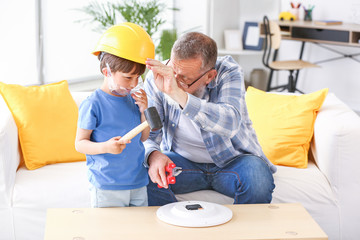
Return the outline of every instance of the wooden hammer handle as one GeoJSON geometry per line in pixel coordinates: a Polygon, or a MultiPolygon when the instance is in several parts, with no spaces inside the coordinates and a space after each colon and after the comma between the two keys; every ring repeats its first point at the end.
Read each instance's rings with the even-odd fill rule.
{"type": "Polygon", "coordinates": [[[144,130],[145,128],[149,126],[148,122],[146,121],[142,122],[141,124],[134,128],[122,137],[121,139],[127,140],[131,140],[133,138],[138,134],[144,130]]]}

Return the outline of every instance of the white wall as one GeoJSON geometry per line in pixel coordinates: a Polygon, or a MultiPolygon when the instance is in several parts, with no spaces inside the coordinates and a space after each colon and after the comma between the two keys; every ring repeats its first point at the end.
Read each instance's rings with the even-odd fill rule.
{"type": "Polygon", "coordinates": [[[191,0],[173,0],[174,7],[180,9],[174,12],[174,24],[177,30],[179,35],[185,32],[192,31],[196,31],[204,33],[208,32],[207,31],[207,21],[208,7],[207,0],[195,0],[197,1],[191,0]]]}
{"type": "MultiPolygon", "coordinates": [[[[280,0],[205,0],[175,0],[176,7],[180,8],[180,11],[175,14],[175,26],[179,31],[180,33],[185,32],[191,29],[205,33],[214,39],[217,43],[219,49],[224,48],[224,29],[236,29],[243,31],[245,21],[261,22],[265,13],[271,17],[276,17],[280,7],[280,0]]],[[[234,59],[237,60],[244,70],[246,80],[248,80],[250,73],[253,68],[263,68],[261,61],[261,52],[257,55],[244,56],[233,55],[234,59]]]]}
{"type": "MultiPolygon", "coordinates": [[[[280,10],[281,4],[281,0],[254,0],[250,1],[246,0],[240,0],[239,13],[239,28],[242,32],[246,21],[255,22],[262,22],[264,15],[267,15],[271,19],[276,18],[280,10]]],[[[257,55],[246,55],[234,56],[242,67],[243,67],[245,80],[251,82],[251,73],[253,69],[266,69],[262,63],[262,51],[257,55]]]]}
{"type": "Polygon", "coordinates": [[[175,26],[180,34],[189,30],[202,32],[209,35],[216,40],[219,48],[224,48],[223,33],[225,29],[236,29],[243,30],[244,22],[247,21],[261,21],[264,14],[268,14],[271,18],[277,16],[277,13],[280,8],[280,0],[253,0],[251,1],[245,0],[174,0],[174,6],[181,10],[175,13],[175,26]]]}
{"type": "MultiPolygon", "coordinates": [[[[360,113],[360,63],[348,58],[325,63],[319,65],[322,67],[317,69],[301,70],[298,83],[298,88],[306,92],[312,92],[324,88],[329,88],[330,92],[334,93],[351,108],[360,113]]],[[[309,0],[303,2],[306,7],[310,4],[315,5],[313,12],[313,20],[340,20],[344,22],[360,23],[360,0],[354,0],[331,1],[327,0],[309,0]]],[[[320,61],[326,59],[341,56],[307,42],[303,59],[312,62],[320,61]]],[[[292,41],[282,41],[280,59],[289,59],[292,57],[297,57],[300,49],[300,43],[292,41]]],[[[326,46],[348,54],[360,53],[360,48],[329,45],[326,46]]],[[[288,1],[282,1],[282,10],[288,10],[290,5],[288,1]]],[[[286,74],[280,74],[279,79],[286,79],[286,74]]],[[[360,55],[356,59],[360,60],[360,55]]],[[[360,32],[360,24],[359,29],[360,32]]]]}
{"type": "MultiPolygon", "coordinates": [[[[284,0],[201,0],[193,1],[191,0],[183,0],[179,1],[175,1],[177,6],[182,9],[175,16],[175,24],[177,28],[182,30],[200,26],[199,31],[206,33],[213,37],[217,41],[219,49],[223,47],[223,38],[220,33],[227,29],[239,29],[242,31],[244,21],[262,21],[262,17],[266,14],[272,19],[277,18],[280,11],[287,11],[290,7],[290,0],[284,0]],[[211,14],[213,9],[216,14],[211,14]],[[208,19],[211,15],[212,19],[208,19]]],[[[349,59],[343,59],[332,62],[321,64],[321,68],[305,70],[301,71],[298,82],[298,88],[307,93],[322,89],[323,88],[328,88],[350,107],[360,113],[360,63],[349,59]]],[[[355,22],[360,23],[360,0],[354,0],[330,1],[328,0],[305,0],[301,1],[306,7],[310,4],[315,6],[313,13],[313,20],[326,19],[332,19],[341,20],[345,22],[355,22]]],[[[338,56],[338,54],[332,53],[312,44],[307,43],[304,54],[303,59],[310,61],[317,61],[338,56]]],[[[248,80],[252,68],[264,68],[261,62],[261,56],[252,55],[250,56],[234,56],[240,64],[245,69],[245,76],[248,80]]],[[[290,41],[283,41],[281,48],[280,59],[295,59],[299,56],[300,46],[300,42],[290,41]]],[[[332,45],[331,47],[348,54],[355,53],[360,53],[360,48],[350,47],[343,47],[332,45]]],[[[287,73],[274,75],[275,81],[277,80],[281,83],[287,80],[287,73]]],[[[303,15],[301,10],[300,18],[303,15]]],[[[356,58],[360,61],[360,57],[356,58]]]]}

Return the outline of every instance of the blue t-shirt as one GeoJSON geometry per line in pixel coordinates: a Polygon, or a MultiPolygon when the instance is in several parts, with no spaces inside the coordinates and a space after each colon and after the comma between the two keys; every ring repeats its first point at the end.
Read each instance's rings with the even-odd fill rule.
{"type": "MultiPolygon", "coordinates": [[[[131,96],[121,97],[117,97],[106,93],[98,88],[93,94],[83,101],[79,108],[78,128],[93,130],[90,140],[94,142],[104,142],[113,137],[119,136],[123,136],[129,131],[141,123],[139,109],[134,100],[131,96]]],[[[95,187],[106,190],[125,190],[138,188],[148,185],[148,180],[147,171],[143,164],[144,160],[144,146],[140,139],[141,134],[137,134],[120,154],[110,154],[110,153],[94,155],[86,155],[88,170],[88,176],[89,180],[95,187]]]]}

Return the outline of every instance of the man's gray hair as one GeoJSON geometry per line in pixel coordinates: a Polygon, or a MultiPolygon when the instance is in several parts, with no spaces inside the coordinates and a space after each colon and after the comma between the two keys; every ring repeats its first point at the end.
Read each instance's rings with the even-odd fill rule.
{"type": "Polygon", "coordinates": [[[216,62],[217,58],[217,46],[215,41],[211,38],[204,34],[197,32],[190,32],[185,34],[184,34],[177,39],[173,46],[172,51],[172,56],[179,60],[190,59],[196,58],[200,56],[202,60],[202,69],[209,69],[215,67],[216,62]]]}

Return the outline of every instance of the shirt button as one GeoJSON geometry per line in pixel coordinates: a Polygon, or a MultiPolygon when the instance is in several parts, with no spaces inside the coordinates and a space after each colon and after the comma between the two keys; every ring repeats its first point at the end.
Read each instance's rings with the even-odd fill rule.
{"type": "Polygon", "coordinates": [[[172,127],[175,127],[175,124],[172,124],[172,127]]]}

